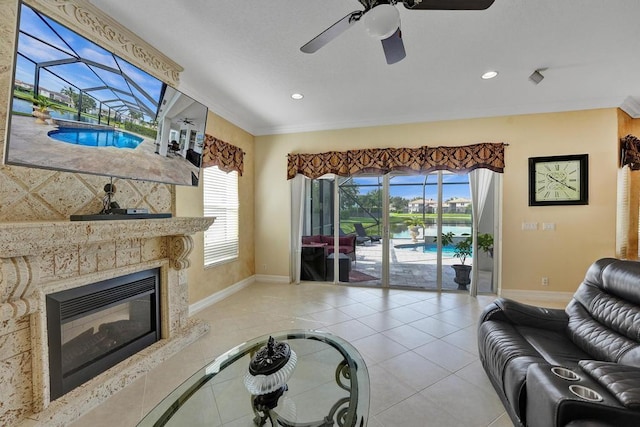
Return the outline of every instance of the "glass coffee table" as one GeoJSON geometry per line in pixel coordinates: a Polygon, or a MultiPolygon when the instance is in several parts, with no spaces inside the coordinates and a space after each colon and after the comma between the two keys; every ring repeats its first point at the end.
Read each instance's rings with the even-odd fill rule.
{"type": "Polygon", "coordinates": [[[268,425],[290,427],[366,426],[369,412],[369,377],[365,362],[355,348],[344,339],[326,332],[301,330],[292,330],[266,335],[241,344],[223,354],[198,371],[164,399],[140,422],[137,426],[245,426],[268,425]],[[252,358],[258,350],[265,346],[271,336],[279,342],[287,343],[298,358],[292,375],[286,382],[286,390],[272,409],[256,408],[254,397],[245,387],[244,378],[252,358]]]}

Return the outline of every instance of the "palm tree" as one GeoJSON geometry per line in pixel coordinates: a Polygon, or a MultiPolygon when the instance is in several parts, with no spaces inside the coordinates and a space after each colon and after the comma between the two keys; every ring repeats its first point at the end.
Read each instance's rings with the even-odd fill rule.
{"type": "Polygon", "coordinates": [[[65,88],[61,89],[60,93],[69,97],[71,101],[71,103],[70,107],[74,108],[77,103],[77,99],[78,95],[77,94],[72,86],[70,86],[65,88]]]}

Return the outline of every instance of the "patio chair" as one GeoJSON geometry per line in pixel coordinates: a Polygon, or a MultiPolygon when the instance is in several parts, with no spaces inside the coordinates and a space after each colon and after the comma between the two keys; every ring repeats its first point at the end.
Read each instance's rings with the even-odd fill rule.
{"type": "Polygon", "coordinates": [[[373,242],[380,242],[381,238],[381,236],[375,235],[369,235],[367,234],[365,229],[361,223],[354,223],[355,230],[358,236],[359,237],[364,238],[362,237],[367,237],[373,242]]]}
{"type": "MultiPolygon", "coordinates": [[[[361,245],[366,244],[366,243],[371,241],[371,238],[367,236],[356,236],[356,244],[361,245]]],[[[340,227],[339,230],[340,236],[346,236],[349,234],[346,234],[340,227]]]]}

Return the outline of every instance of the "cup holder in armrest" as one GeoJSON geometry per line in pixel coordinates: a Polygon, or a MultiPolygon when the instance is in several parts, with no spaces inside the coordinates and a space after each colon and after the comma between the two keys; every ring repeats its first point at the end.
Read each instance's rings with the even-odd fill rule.
{"type": "Polygon", "coordinates": [[[563,367],[552,367],[551,369],[552,373],[561,378],[567,380],[572,381],[576,381],[581,379],[581,377],[571,370],[563,367]]]}
{"type": "Polygon", "coordinates": [[[574,384],[569,386],[569,390],[575,395],[586,400],[596,402],[602,401],[603,397],[599,393],[594,390],[590,388],[579,385],[574,384]]]}

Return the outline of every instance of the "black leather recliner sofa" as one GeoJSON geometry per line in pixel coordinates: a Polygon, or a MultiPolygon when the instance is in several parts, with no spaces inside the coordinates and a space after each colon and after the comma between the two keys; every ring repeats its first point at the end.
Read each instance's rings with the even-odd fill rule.
{"type": "Polygon", "coordinates": [[[537,307],[499,298],[486,307],[481,316],[478,328],[478,343],[481,362],[515,425],[536,427],[565,426],[640,426],[640,262],[607,258],[596,261],[590,268],[565,310],[537,307]]]}

